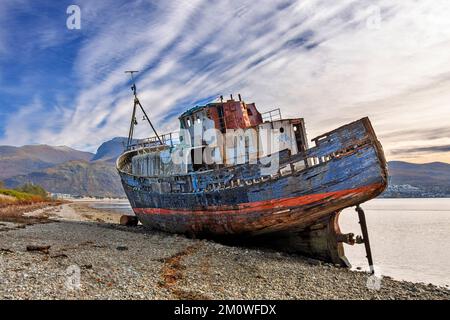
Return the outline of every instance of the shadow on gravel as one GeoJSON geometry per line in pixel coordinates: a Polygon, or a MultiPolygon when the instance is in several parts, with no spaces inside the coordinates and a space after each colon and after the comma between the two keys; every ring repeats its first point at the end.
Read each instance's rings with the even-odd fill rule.
{"type": "Polygon", "coordinates": [[[287,257],[294,257],[305,261],[316,262],[318,265],[318,261],[295,252],[291,248],[283,247],[278,244],[274,245],[270,238],[271,237],[251,238],[240,237],[232,238],[224,238],[206,237],[198,238],[185,235],[178,235],[147,228],[141,225],[135,227],[131,227],[114,224],[100,223],[96,223],[98,227],[124,232],[149,235],[156,235],[162,238],[172,238],[179,237],[192,240],[201,240],[219,244],[229,247],[233,247],[248,250],[256,250],[271,253],[279,253],[283,256],[269,256],[266,258],[273,258],[274,260],[278,260],[284,256],[287,257]]]}

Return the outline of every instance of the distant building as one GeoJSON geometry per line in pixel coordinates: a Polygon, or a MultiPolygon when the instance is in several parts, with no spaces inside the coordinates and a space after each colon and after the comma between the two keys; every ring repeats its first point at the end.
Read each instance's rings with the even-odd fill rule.
{"type": "Polygon", "coordinates": [[[77,197],[69,194],[55,193],[51,193],[50,196],[52,199],[59,200],[64,200],[73,199],[77,197]]]}

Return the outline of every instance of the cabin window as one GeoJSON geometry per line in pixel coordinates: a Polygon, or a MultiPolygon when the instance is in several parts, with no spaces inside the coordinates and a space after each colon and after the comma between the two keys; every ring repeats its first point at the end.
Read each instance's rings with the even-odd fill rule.
{"type": "Polygon", "coordinates": [[[199,123],[200,125],[201,121],[201,120],[199,116],[197,116],[197,123],[199,123]]]}
{"type": "Polygon", "coordinates": [[[281,134],[282,133],[286,132],[285,131],[285,130],[282,126],[280,129],[281,134]]]}
{"type": "Polygon", "coordinates": [[[187,117],[186,122],[188,128],[191,127],[191,121],[189,117],[188,119],[187,117]]]}
{"type": "Polygon", "coordinates": [[[295,133],[295,137],[297,144],[298,151],[301,152],[306,150],[308,145],[307,144],[306,137],[304,137],[302,128],[302,124],[297,124],[293,126],[293,128],[295,133]]]}
{"type": "Polygon", "coordinates": [[[248,114],[249,116],[253,116],[253,114],[251,110],[252,109],[247,109],[248,114]]]}

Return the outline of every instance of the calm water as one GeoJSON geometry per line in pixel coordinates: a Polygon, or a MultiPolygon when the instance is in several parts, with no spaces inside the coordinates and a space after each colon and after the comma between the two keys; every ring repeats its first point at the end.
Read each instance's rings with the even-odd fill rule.
{"type": "MultiPolygon", "coordinates": [[[[396,279],[417,282],[431,283],[443,286],[450,286],[450,199],[377,199],[363,205],[366,214],[373,255],[377,271],[384,275],[390,276],[396,279]]],[[[342,232],[349,233],[361,234],[357,215],[354,209],[347,209],[342,213],[340,221],[342,232]]],[[[363,244],[352,247],[346,245],[346,254],[355,269],[359,267],[364,270],[368,269],[363,244]]],[[[132,212],[127,201],[92,203],[93,207],[112,210],[124,214],[128,214],[132,212]]]]}
{"type": "Polygon", "coordinates": [[[113,200],[111,201],[97,201],[89,203],[89,206],[93,207],[93,208],[105,210],[112,211],[125,215],[133,215],[133,212],[129,203],[128,200],[113,200]]]}
{"type": "MultiPolygon", "coordinates": [[[[366,215],[374,261],[376,268],[381,274],[390,276],[396,279],[418,282],[431,283],[444,286],[450,286],[450,199],[377,199],[363,205],[366,215]]],[[[340,222],[341,228],[344,233],[352,232],[356,234],[361,234],[357,215],[354,209],[347,209],[342,214],[340,222]]],[[[354,247],[346,246],[346,253],[353,266],[367,269],[367,263],[363,244],[354,247]]]]}

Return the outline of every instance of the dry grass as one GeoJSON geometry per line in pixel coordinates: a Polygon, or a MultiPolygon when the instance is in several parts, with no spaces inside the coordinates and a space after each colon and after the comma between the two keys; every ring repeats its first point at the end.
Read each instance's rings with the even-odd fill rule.
{"type": "Polygon", "coordinates": [[[0,203],[7,202],[15,202],[16,200],[17,199],[11,196],[0,194],[0,203]]]}
{"type": "Polygon", "coordinates": [[[38,204],[42,204],[48,202],[49,200],[44,198],[40,196],[19,192],[15,190],[0,189],[0,215],[4,209],[8,209],[12,206],[32,206],[38,204]]]}
{"type": "Polygon", "coordinates": [[[6,217],[20,217],[27,213],[47,207],[50,204],[48,203],[40,202],[42,203],[26,204],[20,204],[14,203],[6,206],[0,207],[0,219],[2,219],[6,217]]]}
{"type": "MultiPolygon", "coordinates": [[[[0,189],[0,221],[27,224],[33,224],[38,222],[36,217],[26,217],[25,214],[31,212],[51,206],[58,206],[62,204],[62,201],[54,201],[42,198],[43,197],[20,192],[14,190],[0,189]]],[[[46,216],[38,219],[40,223],[42,220],[46,220],[46,216]]]]}
{"type": "Polygon", "coordinates": [[[47,205],[43,203],[28,205],[10,205],[6,207],[0,208],[0,221],[5,222],[16,223],[26,225],[30,225],[43,222],[48,218],[42,217],[29,217],[25,216],[25,214],[33,211],[45,208],[47,205]]]}

